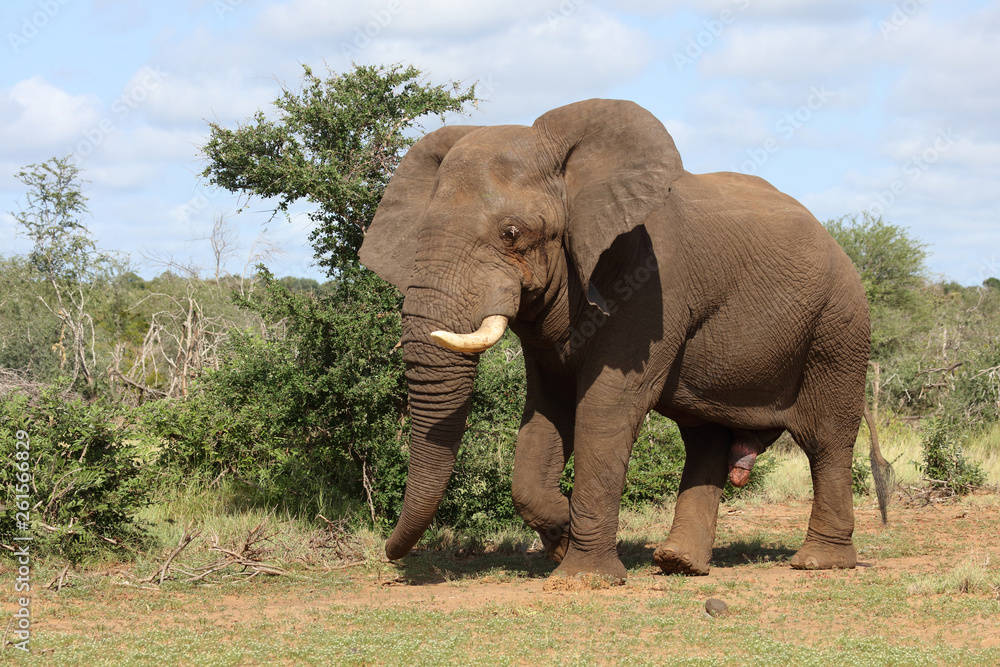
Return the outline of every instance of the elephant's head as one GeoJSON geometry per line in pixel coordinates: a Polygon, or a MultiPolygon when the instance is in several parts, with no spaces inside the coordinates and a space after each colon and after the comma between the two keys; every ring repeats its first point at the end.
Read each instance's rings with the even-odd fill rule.
{"type": "Polygon", "coordinates": [[[540,117],[532,126],[447,126],[426,135],[410,149],[391,180],[360,251],[361,261],[403,292],[403,338],[412,422],[409,471],[402,514],[385,550],[391,559],[404,557],[430,524],[449,480],[464,427],[479,353],[498,341],[508,320],[533,320],[564,290],[572,272],[585,292],[601,254],[620,235],[642,224],[649,213],[663,205],[671,183],[683,173],[680,156],[662,124],[635,103],[592,99],[556,109],[540,117]]]}

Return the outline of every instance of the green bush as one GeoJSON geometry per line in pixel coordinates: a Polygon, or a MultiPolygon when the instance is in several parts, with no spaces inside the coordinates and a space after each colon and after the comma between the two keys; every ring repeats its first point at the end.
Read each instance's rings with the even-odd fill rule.
{"type": "Polygon", "coordinates": [[[949,397],[946,408],[948,414],[978,426],[986,426],[1000,419],[1000,343],[993,341],[988,346],[971,356],[970,362],[965,364],[957,378],[954,391],[949,397]]]}
{"type": "MultiPolygon", "coordinates": [[[[632,451],[622,498],[622,506],[633,508],[648,504],[658,504],[669,498],[675,498],[678,493],[686,455],[684,445],[679,430],[674,422],[652,411],[647,417],[632,451]]],[[[724,502],[756,493],[762,490],[767,477],[778,464],[764,452],[757,460],[746,486],[738,488],[726,481],[722,498],[724,502]]],[[[570,493],[573,485],[573,462],[572,457],[560,482],[563,493],[570,493]]]]}
{"type": "Polygon", "coordinates": [[[0,468],[0,483],[9,492],[0,523],[1,542],[10,544],[10,538],[28,528],[33,536],[32,550],[42,553],[59,553],[74,562],[105,550],[120,550],[142,543],[146,538],[145,527],[137,517],[139,511],[149,504],[154,486],[150,468],[146,463],[141,441],[127,412],[120,407],[97,402],[88,404],[79,399],[64,397],[69,381],[65,378],[47,388],[34,400],[21,393],[8,393],[0,403],[0,440],[3,444],[5,465],[0,468]],[[18,432],[28,435],[28,450],[18,445],[18,432]],[[26,472],[32,476],[27,489],[21,475],[26,472]],[[17,494],[30,496],[27,500],[16,499],[17,494]],[[16,467],[5,462],[17,462],[16,467]]]}
{"type": "Polygon", "coordinates": [[[293,293],[261,267],[257,289],[239,305],[260,315],[268,325],[263,336],[253,331],[231,332],[221,369],[206,373],[195,390],[186,399],[148,409],[146,424],[166,443],[163,460],[183,471],[195,471],[208,478],[229,474],[251,487],[262,501],[298,511],[314,511],[317,495],[330,493],[355,502],[370,517],[390,520],[401,498],[405,474],[405,386],[400,355],[393,349],[401,334],[397,291],[372,273],[361,269],[347,269],[332,291],[293,293]]]}
{"type": "Polygon", "coordinates": [[[860,454],[855,450],[852,463],[852,491],[855,496],[864,496],[869,494],[869,481],[871,478],[871,467],[865,456],[860,454]]]}
{"type": "MultiPolygon", "coordinates": [[[[399,516],[409,460],[406,445],[409,429],[401,355],[393,349],[401,334],[396,291],[367,270],[346,270],[332,291],[292,293],[262,269],[259,289],[241,305],[260,314],[270,325],[264,337],[254,332],[233,332],[227,346],[224,366],[203,376],[196,390],[183,400],[154,402],[143,407],[145,427],[166,443],[162,456],[167,467],[207,479],[229,474],[245,483],[263,504],[279,504],[294,511],[315,511],[318,494],[354,505],[356,516],[390,528],[399,516]]],[[[524,367],[517,338],[510,334],[499,344],[482,355],[466,431],[449,487],[437,514],[437,521],[460,529],[501,525],[517,520],[509,488],[516,435],[524,403],[524,367]]]]}
{"type": "Polygon", "coordinates": [[[965,495],[984,483],[986,477],[978,464],[966,459],[959,443],[954,423],[941,419],[933,419],[926,425],[922,443],[923,461],[917,467],[932,487],[958,495],[965,495]]]}
{"type": "Polygon", "coordinates": [[[622,499],[623,506],[631,507],[660,502],[677,494],[685,457],[684,445],[676,425],[672,422],[654,413],[650,413],[633,448],[622,499]]]}

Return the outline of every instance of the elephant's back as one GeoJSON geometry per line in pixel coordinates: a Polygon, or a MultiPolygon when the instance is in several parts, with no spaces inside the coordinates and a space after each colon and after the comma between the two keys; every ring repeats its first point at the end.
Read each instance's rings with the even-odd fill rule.
{"type": "Polygon", "coordinates": [[[867,312],[863,289],[848,258],[825,229],[801,204],[760,179],[739,174],[688,175],[676,181],[662,219],[649,225],[654,244],[674,243],[675,254],[682,256],[688,283],[688,307],[691,317],[678,376],[678,389],[671,400],[703,408],[705,396],[715,396],[721,406],[743,405],[751,412],[762,405],[791,407],[795,403],[805,362],[818,328],[837,310],[837,319],[854,330],[849,337],[861,342],[867,334],[867,312]]]}
{"type": "Polygon", "coordinates": [[[687,174],[675,182],[660,225],[650,235],[681,253],[694,279],[695,301],[711,308],[742,293],[754,300],[754,295],[788,298],[806,308],[817,308],[828,299],[827,288],[835,281],[848,282],[857,277],[850,261],[827,231],[803,205],[760,178],[728,172],[698,175],[687,174]]]}

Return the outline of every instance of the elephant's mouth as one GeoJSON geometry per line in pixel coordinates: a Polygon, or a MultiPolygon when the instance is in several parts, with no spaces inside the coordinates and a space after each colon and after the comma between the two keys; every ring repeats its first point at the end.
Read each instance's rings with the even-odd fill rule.
{"type": "Polygon", "coordinates": [[[428,337],[436,343],[454,351],[466,353],[480,353],[488,349],[497,343],[503,335],[506,329],[508,320],[504,315],[493,315],[485,318],[477,331],[469,334],[458,334],[441,330],[431,332],[428,337]]]}

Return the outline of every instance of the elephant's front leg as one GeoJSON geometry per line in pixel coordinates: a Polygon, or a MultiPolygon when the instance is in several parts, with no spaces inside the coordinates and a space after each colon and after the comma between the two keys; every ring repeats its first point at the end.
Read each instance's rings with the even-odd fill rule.
{"type": "Polygon", "coordinates": [[[517,442],[512,480],[512,493],[515,506],[520,515],[530,527],[537,531],[549,556],[558,563],[562,560],[568,545],[570,515],[568,498],[561,492],[559,483],[568,458],[572,451],[572,411],[555,408],[551,405],[541,406],[529,397],[517,442]]]}
{"type": "Polygon", "coordinates": [[[716,531],[718,508],[728,472],[728,463],[733,436],[732,431],[719,425],[709,424],[697,427],[680,428],[685,447],[686,455],[672,526],[667,540],[656,548],[653,560],[664,572],[691,575],[707,575],[716,531]]]}
{"type": "Polygon", "coordinates": [[[590,573],[618,582],[625,581],[627,571],[617,555],[616,543],[620,504],[629,458],[642,418],[625,404],[611,407],[596,406],[583,400],[578,407],[575,434],[574,465],[574,485],[570,505],[570,540],[566,554],[554,574],[563,576],[590,573]]]}

